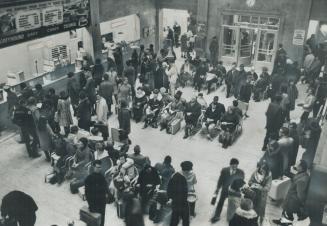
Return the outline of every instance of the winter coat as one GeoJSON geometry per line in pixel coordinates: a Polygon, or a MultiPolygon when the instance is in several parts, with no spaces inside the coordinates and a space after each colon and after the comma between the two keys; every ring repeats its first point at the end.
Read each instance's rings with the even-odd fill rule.
{"type": "Polygon", "coordinates": [[[188,206],[187,200],[188,194],[188,190],[186,178],[181,174],[177,172],[172,177],[169,181],[167,189],[167,196],[172,199],[172,209],[175,210],[184,210],[189,207],[188,206]]]}
{"type": "Polygon", "coordinates": [[[60,126],[69,127],[72,123],[73,125],[73,120],[70,109],[70,99],[60,99],[59,98],[57,107],[58,117],[58,121],[60,126]]]}
{"type": "Polygon", "coordinates": [[[141,196],[144,195],[152,190],[153,191],[155,187],[156,186],[160,184],[160,178],[158,173],[156,169],[155,168],[150,166],[151,170],[151,172],[147,172],[146,168],[142,170],[139,175],[138,179],[138,183],[140,186],[140,192],[141,196]],[[150,188],[146,185],[152,185],[152,187],[150,188]]]}
{"type": "Polygon", "coordinates": [[[188,189],[188,193],[194,193],[195,191],[194,185],[198,182],[197,181],[196,176],[193,171],[181,171],[183,172],[179,172],[186,178],[188,189]]]}
{"type": "Polygon", "coordinates": [[[283,210],[295,213],[299,212],[300,208],[304,205],[306,199],[308,186],[309,184],[310,176],[306,173],[308,172],[302,172],[298,173],[292,178],[290,187],[288,191],[285,199],[283,203],[283,210]]]}
{"type": "Polygon", "coordinates": [[[100,100],[97,101],[96,105],[96,109],[97,121],[104,123],[102,124],[107,124],[108,121],[107,116],[107,115],[109,111],[108,106],[105,99],[101,97],[100,100]]]}
{"type": "Polygon", "coordinates": [[[67,84],[67,91],[72,103],[72,105],[77,105],[79,100],[79,87],[77,82],[75,78],[76,77],[71,77],[73,78],[69,78],[67,84]]]}
{"type": "Polygon", "coordinates": [[[297,85],[292,85],[294,86],[288,86],[288,91],[287,89],[290,105],[289,103],[289,108],[291,111],[295,109],[295,102],[298,97],[298,90],[296,86],[297,85]]]}
{"type": "Polygon", "coordinates": [[[138,172],[141,172],[146,164],[150,164],[150,159],[148,157],[141,154],[131,154],[127,156],[131,159],[133,159],[135,166],[138,170],[138,172]]]}
{"type": "Polygon", "coordinates": [[[81,100],[78,106],[77,112],[77,116],[79,120],[78,125],[79,127],[88,131],[89,131],[90,124],[91,120],[91,105],[89,100],[87,99],[89,98],[84,98],[86,99],[81,100]]]}
{"type": "Polygon", "coordinates": [[[205,118],[213,119],[215,124],[216,123],[218,122],[225,113],[226,111],[224,105],[220,103],[218,103],[214,111],[212,111],[212,104],[210,104],[205,113],[205,118]]]}
{"type": "Polygon", "coordinates": [[[265,215],[266,204],[268,195],[268,193],[270,190],[272,182],[272,177],[271,173],[270,173],[264,177],[264,178],[261,182],[257,180],[256,176],[257,170],[252,174],[252,175],[248,183],[250,187],[254,184],[258,184],[262,186],[262,188],[261,190],[257,189],[253,189],[255,192],[255,200],[253,200],[253,207],[259,217],[263,218],[265,215]]]}
{"type": "Polygon", "coordinates": [[[239,179],[244,179],[244,172],[240,169],[236,169],[236,171],[232,176],[230,172],[230,167],[226,167],[222,169],[220,175],[217,185],[216,191],[218,191],[221,187],[222,189],[222,193],[228,193],[229,186],[231,185],[234,180],[239,179]]]}
{"type": "Polygon", "coordinates": [[[282,109],[279,104],[274,103],[270,103],[266,112],[266,129],[269,131],[279,131],[279,130],[282,126],[283,122],[283,118],[282,109]]]}
{"type": "Polygon", "coordinates": [[[160,189],[163,190],[167,190],[168,183],[170,179],[175,172],[175,170],[172,165],[170,165],[163,163],[157,163],[155,166],[155,167],[158,171],[158,172],[161,177],[161,184],[160,189]]]}
{"type": "Polygon", "coordinates": [[[127,134],[129,134],[131,130],[130,119],[130,111],[128,109],[124,108],[125,109],[120,109],[118,113],[119,128],[124,130],[127,134]]]}
{"type": "Polygon", "coordinates": [[[100,84],[99,89],[99,95],[106,99],[107,101],[108,99],[112,101],[111,99],[114,93],[114,83],[113,83],[109,81],[104,81],[100,84]]]}
{"type": "Polygon", "coordinates": [[[252,91],[252,85],[248,83],[247,83],[243,85],[242,85],[240,89],[239,98],[242,102],[249,103],[251,97],[252,91]]]}
{"type": "Polygon", "coordinates": [[[229,226],[258,226],[258,219],[257,215],[253,209],[248,211],[243,210],[239,207],[238,209],[237,207],[235,214],[229,223],[229,226]]]}

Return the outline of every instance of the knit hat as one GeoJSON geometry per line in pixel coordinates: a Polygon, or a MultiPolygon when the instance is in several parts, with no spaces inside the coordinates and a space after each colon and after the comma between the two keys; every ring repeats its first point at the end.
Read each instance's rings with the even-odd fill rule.
{"type": "Polygon", "coordinates": [[[253,209],[253,202],[249,199],[246,198],[241,200],[240,208],[243,210],[248,211],[252,209],[253,209]]]}
{"type": "Polygon", "coordinates": [[[188,171],[192,170],[193,166],[193,163],[190,161],[184,161],[181,163],[181,167],[183,171],[188,171]]]}

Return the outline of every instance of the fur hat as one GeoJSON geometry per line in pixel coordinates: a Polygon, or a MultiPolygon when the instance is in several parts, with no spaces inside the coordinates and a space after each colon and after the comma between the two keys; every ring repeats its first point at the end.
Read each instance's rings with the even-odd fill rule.
{"type": "Polygon", "coordinates": [[[184,161],[181,163],[181,167],[183,171],[188,171],[192,170],[193,166],[193,163],[190,161],[184,161]]]}

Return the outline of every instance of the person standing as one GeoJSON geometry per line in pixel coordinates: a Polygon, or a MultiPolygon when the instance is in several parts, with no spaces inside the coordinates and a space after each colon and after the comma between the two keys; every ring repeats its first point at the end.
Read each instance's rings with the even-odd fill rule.
{"type": "MultiPolygon", "coordinates": [[[[211,222],[214,223],[220,220],[220,216],[225,200],[228,196],[228,191],[229,187],[233,182],[234,180],[239,179],[244,179],[244,172],[240,169],[238,169],[239,162],[238,159],[232,158],[230,161],[230,166],[222,169],[221,172],[214,195],[213,199],[216,200],[216,198],[220,189],[221,189],[220,198],[213,217],[211,218],[211,222]]],[[[213,204],[215,203],[214,201],[213,204]]]]}
{"type": "Polygon", "coordinates": [[[176,48],[180,47],[179,46],[179,38],[181,34],[181,26],[176,22],[175,22],[173,27],[174,35],[174,43],[176,48]]]}
{"type": "Polygon", "coordinates": [[[87,131],[91,130],[90,129],[91,121],[91,104],[88,98],[85,93],[86,92],[81,91],[79,95],[80,100],[79,104],[77,108],[77,115],[78,123],[78,127],[87,131]]]}
{"type": "Polygon", "coordinates": [[[280,152],[282,156],[283,173],[285,176],[288,172],[290,168],[289,163],[289,151],[290,153],[293,149],[293,140],[290,136],[289,138],[289,129],[286,127],[282,127],[279,132],[279,137],[278,143],[280,148],[280,152]]]}
{"type": "Polygon", "coordinates": [[[307,189],[309,185],[310,177],[307,172],[308,168],[307,163],[303,160],[302,159],[296,168],[297,173],[291,180],[291,184],[286,196],[282,205],[283,209],[282,215],[280,219],[273,220],[274,223],[278,225],[292,225],[294,218],[295,213],[299,216],[298,221],[306,218],[301,214],[303,207],[304,209],[307,193],[307,189]]]}
{"type": "Polygon", "coordinates": [[[316,98],[314,95],[314,90],[311,88],[309,88],[308,93],[303,104],[298,104],[298,106],[302,106],[303,110],[300,121],[301,123],[305,123],[307,121],[310,114],[313,108],[316,98]]]}
{"type": "Polygon", "coordinates": [[[37,144],[38,146],[38,137],[31,110],[24,106],[25,104],[25,100],[21,99],[18,104],[13,113],[13,123],[20,127],[21,131],[22,139],[26,146],[26,147],[29,157],[34,158],[41,157],[38,153],[37,144]],[[31,136],[32,138],[32,143],[31,140],[31,136]]]}
{"type": "Polygon", "coordinates": [[[94,80],[96,88],[102,81],[103,76],[104,72],[104,68],[102,64],[101,59],[97,59],[96,58],[95,63],[92,73],[94,80]]]}
{"type": "Polygon", "coordinates": [[[108,109],[108,114],[111,115],[112,113],[111,108],[112,103],[113,105],[113,99],[112,99],[114,92],[115,88],[114,87],[114,82],[113,84],[110,80],[109,82],[109,76],[106,72],[103,76],[104,77],[104,81],[100,84],[99,89],[99,95],[103,97],[106,101],[108,109]]]}
{"type": "Polygon", "coordinates": [[[239,103],[241,106],[240,108],[244,114],[244,115],[247,119],[249,116],[247,114],[252,93],[252,85],[249,83],[251,82],[250,78],[248,78],[245,84],[242,85],[240,89],[239,96],[239,103]]]}
{"type": "Polygon", "coordinates": [[[240,92],[241,87],[246,83],[247,79],[247,73],[244,69],[244,64],[241,64],[240,67],[240,69],[237,75],[238,76],[233,76],[234,96],[235,98],[239,98],[240,92]]]}
{"type": "Polygon", "coordinates": [[[94,79],[93,79],[90,71],[86,71],[86,83],[83,89],[85,92],[91,105],[92,113],[92,114],[95,113],[95,109],[96,97],[96,84],[94,79]]]}
{"type": "Polygon", "coordinates": [[[214,36],[211,41],[209,47],[210,55],[211,63],[214,64],[215,64],[217,60],[218,46],[218,41],[216,36],[214,36]]]}
{"type": "Polygon", "coordinates": [[[160,189],[166,191],[168,186],[169,181],[172,176],[175,172],[175,170],[173,166],[171,165],[172,159],[169,155],[165,157],[163,163],[157,163],[155,166],[161,178],[161,184],[160,189]]]}
{"type": "Polygon", "coordinates": [[[282,98],[281,96],[275,96],[272,101],[269,105],[267,110],[266,113],[266,134],[264,139],[264,143],[262,149],[263,152],[267,149],[267,145],[269,141],[269,139],[275,139],[275,141],[278,137],[279,130],[282,126],[283,122],[283,118],[282,109],[280,105],[282,98]]]}
{"type": "Polygon", "coordinates": [[[233,86],[234,77],[237,77],[239,72],[236,68],[237,63],[236,65],[235,61],[233,64],[232,62],[232,66],[231,70],[228,71],[225,79],[226,87],[226,98],[229,98],[232,91],[233,86]]]}
{"type": "Polygon", "coordinates": [[[20,84],[20,88],[21,92],[20,90],[21,94],[20,99],[24,99],[26,101],[31,97],[34,95],[32,88],[25,83],[24,82],[20,84]]]}
{"type": "Polygon", "coordinates": [[[119,128],[123,130],[125,134],[128,138],[128,135],[131,131],[130,116],[130,112],[127,105],[127,102],[123,100],[122,102],[121,100],[121,107],[118,113],[119,128]]]}
{"type": "Polygon", "coordinates": [[[16,226],[18,221],[20,226],[34,226],[36,221],[36,212],[38,209],[38,207],[33,198],[27,194],[23,192],[15,190],[10,192],[3,197],[1,205],[1,216],[6,219],[7,217],[11,222],[11,220],[15,222],[16,226]]]}
{"type": "Polygon", "coordinates": [[[4,90],[7,94],[7,95],[8,113],[9,118],[12,117],[15,107],[19,106],[18,105],[18,97],[16,93],[12,91],[10,87],[5,85],[4,90]]]}
{"type": "Polygon", "coordinates": [[[195,173],[193,171],[193,163],[189,161],[183,161],[181,164],[181,170],[182,168],[181,174],[186,178],[188,190],[188,203],[190,210],[190,216],[194,217],[196,216],[195,211],[196,197],[194,185],[198,182],[197,181],[195,173]]]}
{"type": "Polygon", "coordinates": [[[61,91],[63,92],[60,92],[60,99],[58,100],[57,111],[59,125],[63,127],[66,136],[69,134],[70,130],[70,125],[74,124],[73,123],[73,120],[70,109],[70,100],[68,96],[65,91],[61,91]]]}
{"type": "Polygon", "coordinates": [[[190,224],[190,216],[188,202],[187,203],[188,191],[187,181],[186,179],[181,173],[177,172],[171,178],[168,183],[167,190],[167,194],[168,198],[172,200],[172,214],[170,224],[170,226],[177,226],[179,223],[180,219],[182,219],[182,225],[185,226],[189,226],[190,224]]]}
{"type": "Polygon", "coordinates": [[[166,73],[168,77],[169,81],[170,93],[171,96],[173,96],[175,95],[177,79],[178,79],[178,70],[174,62],[172,61],[169,62],[169,66],[170,67],[166,68],[166,73]]]}
{"type": "Polygon", "coordinates": [[[289,135],[293,140],[293,147],[291,151],[289,151],[289,166],[291,166],[295,165],[297,158],[299,148],[300,140],[299,133],[297,128],[297,124],[293,122],[289,124],[289,135]]]}
{"type": "MultiPolygon", "coordinates": [[[[289,100],[289,110],[292,111],[295,109],[295,104],[296,100],[298,97],[298,90],[294,81],[295,80],[291,80],[290,79],[289,84],[287,88],[287,92],[289,100]]],[[[287,120],[290,120],[290,116],[289,119],[287,120]]]]}
{"type": "Polygon", "coordinates": [[[102,96],[98,95],[97,94],[96,110],[97,122],[102,124],[108,126],[108,106],[106,100],[102,96]]]}
{"type": "Polygon", "coordinates": [[[85,180],[85,196],[88,203],[90,212],[94,212],[102,214],[101,215],[101,226],[104,226],[105,220],[106,198],[109,194],[109,187],[105,178],[101,173],[102,169],[101,160],[95,160],[92,165],[93,165],[94,169],[93,173],[88,176],[85,180]]]}
{"type": "Polygon", "coordinates": [[[257,165],[257,169],[255,171],[252,175],[248,183],[250,187],[254,192],[255,190],[255,198],[253,201],[254,210],[255,210],[258,216],[259,220],[260,226],[264,223],[263,222],[265,215],[266,204],[268,195],[268,193],[270,190],[272,182],[272,176],[269,167],[266,162],[262,162],[262,163],[257,165]]]}
{"type": "MultiPolygon", "coordinates": [[[[79,87],[78,83],[75,78],[73,72],[69,72],[68,74],[67,91],[69,97],[74,110],[75,111],[78,105],[79,101],[79,87]]],[[[75,113],[76,115],[76,112],[75,113]]]]}

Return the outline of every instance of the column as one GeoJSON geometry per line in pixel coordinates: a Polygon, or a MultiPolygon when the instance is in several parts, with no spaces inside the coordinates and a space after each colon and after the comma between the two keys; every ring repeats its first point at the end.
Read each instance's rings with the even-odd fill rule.
{"type": "Polygon", "coordinates": [[[197,36],[195,44],[195,49],[197,53],[201,57],[205,57],[206,53],[206,45],[207,39],[206,41],[208,26],[208,14],[209,4],[209,0],[198,0],[197,3],[197,36]]]}
{"type": "Polygon", "coordinates": [[[86,41],[88,41],[84,43],[84,49],[85,49],[88,54],[89,52],[91,59],[92,57],[93,62],[95,62],[95,59],[98,58],[102,59],[102,44],[100,28],[100,21],[99,0],[92,0],[90,1],[91,15],[91,22],[90,26],[86,29],[87,31],[83,38],[85,37],[86,41]]]}

